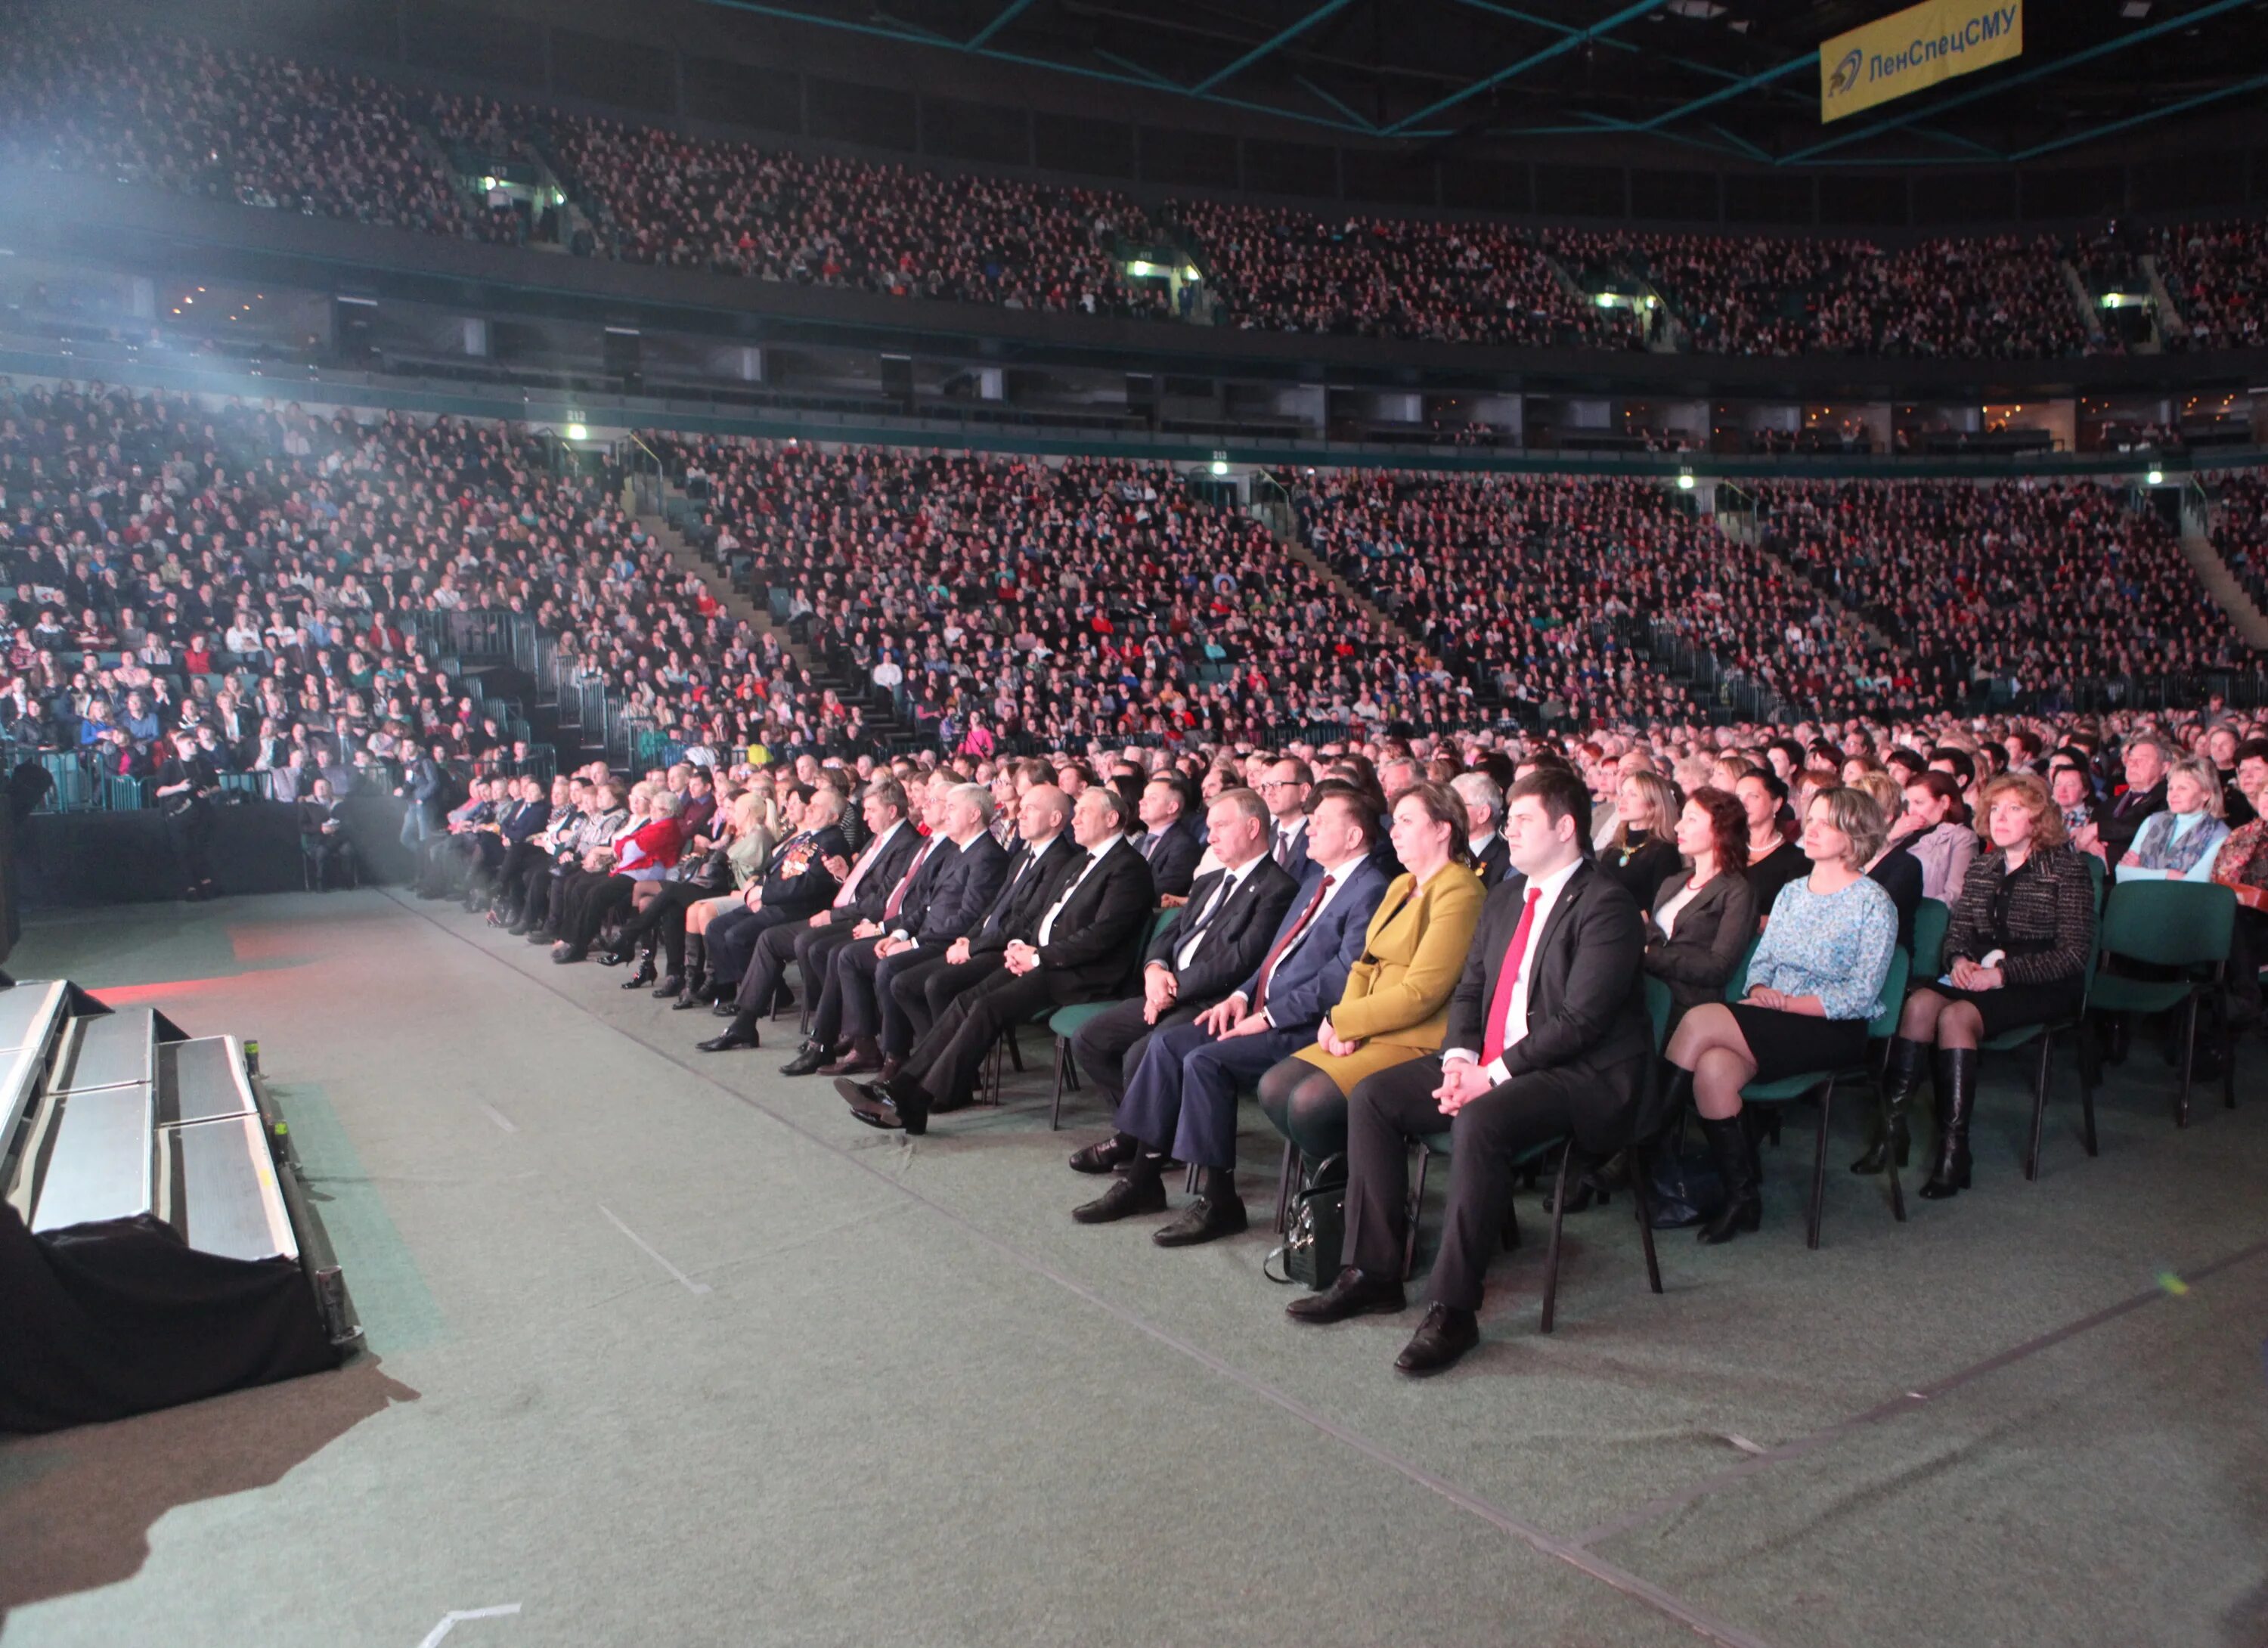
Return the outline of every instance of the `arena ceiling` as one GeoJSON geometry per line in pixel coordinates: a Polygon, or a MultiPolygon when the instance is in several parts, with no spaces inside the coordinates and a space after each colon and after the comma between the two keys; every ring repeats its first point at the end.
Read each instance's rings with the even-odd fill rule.
{"type": "Polygon", "coordinates": [[[1896,0],[709,0],[709,4],[1270,114],[1430,154],[1491,138],[1614,139],[1708,151],[1780,166],[2001,165],[2033,159],[2179,115],[2268,97],[2268,0],[2029,0],[2022,57],[1824,128],[1818,118],[1817,47],[1821,40],[1903,9],[1896,0]]]}

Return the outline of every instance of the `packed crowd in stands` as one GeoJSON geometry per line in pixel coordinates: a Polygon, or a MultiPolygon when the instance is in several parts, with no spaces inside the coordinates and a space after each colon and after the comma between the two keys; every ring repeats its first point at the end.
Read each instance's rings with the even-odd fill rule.
{"type": "Polygon", "coordinates": [[[2268,483],[2256,472],[2231,472],[2203,477],[2213,495],[2210,536],[2214,548],[2239,579],[2257,606],[2268,612],[2268,483]]]}
{"type": "Polygon", "coordinates": [[[1355,217],[1333,221],[1304,210],[1259,207],[1211,201],[1182,201],[1170,207],[1173,220],[1199,249],[1233,325],[1249,329],[1550,347],[1640,349],[1646,344],[1638,322],[1627,308],[1601,309],[1563,281],[1531,234],[1504,224],[1355,217]]]}
{"type": "Polygon", "coordinates": [[[2095,483],[2021,481],[1982,483],[1932,482],[1768,482],[1756,489],[1764,546],[1891,638],[1925,691],[1916,702],[1941,704],[1977,681],[2006,686],[2051,709],[2067,706],[2072,688],[2099,679],[2162,673],[2193,675],[2250,666],[2254,656],[2200,585],[2169,526],[2153,511],[2129,509],[2119,490],[2095,483]]]}
{"type": "Polygon", "coordinates": [[[695,539],[702,549],[753,556],[759,584],[788,592],[790,630],[839,674],[887,689],[925,738],[984,749],[1003,738],[1073,744],[1098,737],[1253,738],[1270,726],[1398,719],[1440,725],[1470,718],[1469,691],[1433,652],[1414,652],[1358,614],[1313,566],[1287,551],[1255,519],[1198,503],[1170,467],[1122,460],[1039,459],[747,441],[682,445],[650,436],[705,506],[695,539]]]}
{"type": "Polygon", "coordinates": [[[469,199],[417,136],[417,97],[400,87],[252,52],[217,49],[172,35],[132,32],[109,23],[16,32],[0,73],[0,161],[12,167],[50,166],[261,207],[460,237],[510,239],[469,199]]]}
{"type": "Polygon", "coordinates": [[[1861,678],[1884,673],[1852,619],[1738,541],[1726,536],[1658,482],[1551,477],[1450,477],[1417,473],[1333,472],[1311,478],[1299,493],[1303,534],[1319,555],[1461,673],[1490,684],[1503,699],[1533,707],[1543,723],[1602,725],[1692,718],[1696,703],[1648,654],[1660,630],[1788,700],[1846,712],[1859,703],[1861,678]]]}
{"type": "Polygon", "coordinates": [[[2171,300],[2187,327],[2180,346],[2204,351],[2268,346],[2268,224],[2243,221],[2177,225],[2154,232],[2156,263],[2171,300]]]}
{"type": "Polygon", "coordinates": [[[2123,345],[2119,333],[2092,340],[2066,263],[2088,282],[2133,288],[2148,246],[2187,329],[2168,328],[2176,343],[2206,349],[2262,343],[2268,229],[2240,221],[2077,236],[1937,239],[1889,250],[1859,239],[1517,229],[1489,221],[1431,220],[1176,199],[1152,210],[1123,193],[831,157],[385,85],[267,56],[71,18],[27,30],[0,69],[0,159],[128,179],[255,204],[460,236],[517,241],[528,229],[518,210],[490,207],[439,160],[444,144],[550,165],[587,223],[578,250],[666,266],[1032,309],[1161,317],[1171,310],[1163,283],[1124,277],[1117,258],[1174,246],[1199,261],[1219,319],[1248,328],[1541,347],[1639,349],[1675,315],[1688,349],[1747,356],[1830,353],[1957,358],[2063,357],[2123,345]],[[1640,292],[1650,283],[1666,308],[1598,307],[1592,291],[1640,292]]]}
{"type": "MultiPolygon", "coordinates": [[[[2234,1033],[2260,1019],[2253,963],[2268,916],[2268,725],[2207,716],[1853,719],[1573,739],[1518,734],[1055,749],[1041,759],[937,752],[753,766],[728,749],[624,782],[603,767],[469,797],[424,853],[424,894],[453,897],[569,964],[596,958],[681,1012],[707,1055],[747,1053],[797,1004],[805,1024],[782,1076],[828,1078],[856,1122],[914,1136],[983,1098],[1000,1038],[1063,1007],[1091,1007],[1067,1041],[1071,1067],[1111,1114],[1068,1163],[1100,1191],[1068,1209],[1089,1225],[1139,1219],[1165,1249],[1239,1238],[1252,1225],[1238,1171],[1238,1096],[1251,1089],[1286,1144],[1287,1186],[1344,1196],[1344,1249],[1319,1255],[1292,1317],[1309,1323],[1404,1308],[1410,1143],[1451,1130],[1450,1201],[1422,1321],[1395,1365],[1426,1375],[1474,1350],[1484,1277],[1522,1162],[1572,1137],[1567,1214],[1673,1152],[1687,1107],[1697,1112],[1705,1160],[1683,1159],[1680,1202],[1651,1216],[1720,1244],[1760,1229],[1765,1210],[1753,1085],[1868,1064],[1870,1033],[1886,1041],[1881,1105],[1852,1173],[1880,1174],[1918,1154],[1926,1203],[2014,1175],[2010,1152],[1972,1129],[1982,1042],[2015,1029],[2078,1019],[2105,885],[2211,881],[2242,904],[2228,996],[2214,992],[2195,1038],[2166,1021],[2183,1084],[2221,1073],[2234,1033]],[[1176,1207],[1167,1170],[1187,1165],[1192,1190],[1176,1207]]],[[[2104,1057],[2123,1063],[2136,1023],[2118,1013],[2089,1026],[2104,1057]]]]}

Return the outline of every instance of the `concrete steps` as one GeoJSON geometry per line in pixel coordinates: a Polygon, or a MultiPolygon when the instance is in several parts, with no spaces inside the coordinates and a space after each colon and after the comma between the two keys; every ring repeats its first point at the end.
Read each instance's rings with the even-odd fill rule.
{"type": "Polygon", "coordinates": [[[2213,600],[2226,612],[2242,639],[2255,649],[2268,651],[2268,619],[2212,543],[2204,526],[2186,524],[2180,539],[2183,553],[2213,600]]]}

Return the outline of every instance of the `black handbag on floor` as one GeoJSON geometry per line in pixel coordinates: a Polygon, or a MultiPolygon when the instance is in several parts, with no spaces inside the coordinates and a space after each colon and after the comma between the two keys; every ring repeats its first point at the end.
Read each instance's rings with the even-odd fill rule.
{"type": "Polygon", "coordinates": [[[1296,1281],[1318,1292],[1330,1285],[1339,1274],[1344,1243],[1346,1165],[1344,1154],[1336,1154],[1320,1162],[1295,1198],[1284,1245],[1270,1252],[1263,1264],[1263,1273],[1272,1281],[1288,1284],[1296,1281]]]}
{"type": "Polygon", "coordinates": [[[1705,1151],[1679,1152],[1675,1138],[1653,1151],[1648,1164],[1651,1225],[1656,1229],[1685,1228],[1701,1224],[1721,1210],[1726,1200],[1722,1181],[1712,1159],[1705,1151]]]}

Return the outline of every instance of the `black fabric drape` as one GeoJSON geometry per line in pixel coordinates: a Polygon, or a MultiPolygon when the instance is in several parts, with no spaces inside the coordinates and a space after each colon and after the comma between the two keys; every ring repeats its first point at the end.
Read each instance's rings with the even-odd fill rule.
{"type": "Polygon", "coordinates": [[[337,1367],[342,1351],[329,1342],[310,1283],[298,1263],[284,1259],[243,1261],[196,1252],[165,1223],[150,1217],[83,1225],[41,1236],[31,1233],[14,1208],[0,1203],[0,1431],[44,1431],[192,1402],[223,1392],[337,1367]]]}

